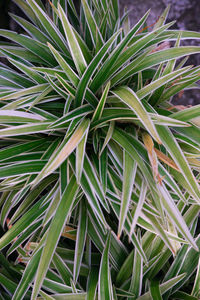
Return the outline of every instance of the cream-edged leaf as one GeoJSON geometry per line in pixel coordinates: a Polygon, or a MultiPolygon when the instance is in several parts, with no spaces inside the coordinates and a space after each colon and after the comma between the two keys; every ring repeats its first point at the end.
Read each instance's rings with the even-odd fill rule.
{"type": "Polygon", "coordinates": [[[84,119],[79,125],[75,131],[71,136],[69,139],[63,141],[63,142],[57,150],[53,154],[49,161],[45,166],[41,172],[36,178],[32,184],[36,184],[45,177],[47,176],[58,168],[64,161],[74,150],[80,142],[88,129],[89,124],[89,120],[88,119],[84,119]]]}
{"type": "Polygon", "coordinates": [[[59,16],[61,20],[65,33],[68,43],[70,50],[72,56],[78,72],[81,76],[85,70],[87,66],[87,64],[82,52],[80,46],[72,28],[71,24],[70,24],[66,14],[60,4],[58,4],[58,8],[59,16]]]}
{"type": "Polygon", "coordinates": [[[127,87],[120,87],[120,88],[113,90],[112,93],[116,96],[123,102],[130,107],[139,118],[144,126],[145,126],[145,128],[156,141],[160,144],[161,144],[161,140],[155,127],[149,115],[145,109],[143,105],[140,100],[134,92],[134,91],[127,87]]]}

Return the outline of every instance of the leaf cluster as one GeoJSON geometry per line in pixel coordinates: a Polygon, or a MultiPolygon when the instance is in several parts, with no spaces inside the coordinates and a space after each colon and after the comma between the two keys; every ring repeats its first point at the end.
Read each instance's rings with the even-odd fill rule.
{"type": "Polygon", "coordinates": [[[200,46],[180,46],[183,39],[200,39],[199,32],[170,30],[174,22],[166,23],[169,7],[163,13],[152,27],[146,26],[149,10],[131,29],[127,11],[123,16],[119,16],[119,5],[117,0],[82,0],[78,12],[72,0],[53,0],[44,7],[41,0],[13,0],[22,10],[27,18],[10,15],[22,28],[22,34],[0,29],[0,36],[10,41],[0,43],[0,54],[8,60],[8,65],[0,63],[0,208],[0,222],[3,233],[0,242],[0,273],[1,299],[85,299],[89,300],[130,299],[146,300],[151,299],[199,299],[200,278],[198,217],[200,210],[200,118],[200,105],[193,107],[176,107],[171,104],[172,97],[181,93],[186,89],[199,88],[200,66],[184,66],[189,55],[199,53],[200,46]]]}

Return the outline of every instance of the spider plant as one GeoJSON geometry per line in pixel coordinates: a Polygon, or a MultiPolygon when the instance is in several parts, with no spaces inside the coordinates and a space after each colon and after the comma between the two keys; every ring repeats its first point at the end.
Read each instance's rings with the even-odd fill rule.
{"type": "Polygon", "coordinates": [[[200,66],[184,66],[189,55],[200,53],[200,46],[182,46],[181,41],[187,39],[200,39],[199,32],[171,30],[174,22],[166,23],[169,6],[152,27],[146,26],[149,10],[131,29],[127,11],[120,17],[118,0],[82,0],[78,12],[72,0],[53,0],[44,6],[41,0],[13,0],[24,11],[24,18],[11,14],[12,18],[22,27],[22,34],[7,30],[0,30],[0,36],[4,38],[0,45],[1,56],[7,59],[7,64],[0,64],[0,192],[0,220],[2,236],[0,240],[0,258],[1,264],[0,271],[1,299],[100,299],[136,299],[140,300],[157,299],[198,299],[200,276],[199,254],[200,238],[197,224],[200,207],[199,171],[200,167],[200,105],[189,107],[172,106],[171,99],[185,90],[199,87],[197,83],[200,78],[200,66]]]}

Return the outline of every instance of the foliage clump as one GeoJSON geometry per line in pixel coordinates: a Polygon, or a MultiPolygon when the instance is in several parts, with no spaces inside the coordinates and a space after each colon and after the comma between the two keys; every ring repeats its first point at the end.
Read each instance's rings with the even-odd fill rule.
{"type": "Polygon", "coordinates": [[[0,280],[2,291],[0,299],[36,299],[38,295],[44,299],[190,299],[198,299],[200,275],[199,256],[200,239],[197,228],[200,199],[199,177],[200,137],[199,119],[200,105],[182,110],[170,103],[172,97],[187,89],[199,87],[197,83],[200,78],[200,67],[184,66],[189,55],[200,52],[200,46],[180,46],[183,39],[200,38],[197,32],[170,30],[174,22],[166,23],[169,7],[165,10],[154,26],[149,28],[146,24],[149,11],[130,29],[127,11],[120,18],[118,0],[82,0],[78,12],[71,0],[52,0],[45,8],[40,0],[13,0],[25,12],[26,18],[11,15],[22,28],[22,34],[6,30],[0,30],[0,35],[10,41],[0,43],[0,54],[8,60],[8,65],[0,64],[0,175],[1,207],[0,222],[4,233],[0,240],[1,257],[0,280]]]}

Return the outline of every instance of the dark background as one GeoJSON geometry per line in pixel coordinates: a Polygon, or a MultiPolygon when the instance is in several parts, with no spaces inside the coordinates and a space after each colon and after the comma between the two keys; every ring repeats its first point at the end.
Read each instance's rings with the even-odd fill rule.
{"type": "MultiPolygon", "coordinates": [[[[149,25],[153,24],[158,18],[166,7],[170,4],[171,8],[169,15],[168,21],[176,20],[177,21],[174,28],[179,29],[188,30],[192,30],[200,32],[200,0],[119,0],[121,12],[122,14],[125,7],[131,10],[129,15],[132,24],[136,23],[144,14],[151,7],[151,13],[148,22],[149,25]]],[[[10,0],[0,0],[0,28],[4,28],[12,30],[18,31],[19,29],[14,21],[9,17],[8,12],[9,11],[15,14],[19,14],[21,13],[17,6],[10,0]]],[[[184,93],[181,99],[175,98],[176,104],[185,104],[194,105],[200,103],[200,90],[194,89],[196,90],[191,90],[184,93]]],[[[200,65],[200,55],[193,55],[189,60],[187,64],[200,65]]],[[[200,40],[190,40],[181,44],[183,45],[187,44],[192,45],[200,45],[200,40]]],[[[80,0],[73,0],[77,4],[80,0]]],[[[43,1],[45,4],[45,0],[43,1]]]]}

